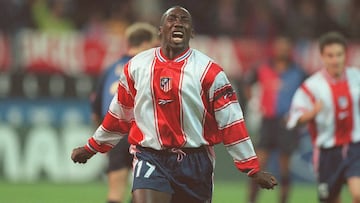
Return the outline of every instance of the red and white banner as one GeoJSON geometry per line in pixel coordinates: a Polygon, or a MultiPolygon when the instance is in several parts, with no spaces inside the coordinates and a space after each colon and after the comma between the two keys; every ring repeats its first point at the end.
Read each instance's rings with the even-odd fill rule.
{"type": "MultiPolygon", "coordinates": [[[[53,73],[63,73],[69,75],[86,74],[93,75],[97,75],[106,67],[118,59],[125,51],[125,44],[122,37],[106,36],[95,38],[87,37],[79,33],[75,33],[59,35],[54,35],[31,31],[26,31],[18,35],[15,41],[17,46],[14,52],[17,55],[12,57],[17,66],[29,71],[53,73]]],[[[191,41],[191,46],[202,51],[219,63],[230,76],[236,77],[242,74],[242,72],[253,67],[266,59],[270,56],[270,44],[265,44],[259,41],[251,39],[234,39],[226,37],[217,37],[198,36],[191,41]]],[[[309,41],[302,41],[295,44],[294,52],[293,54],[294,58],[307,72],[311,73],[322,67],[318,46],[317,44],[309,41]]],[[[348,65],[360,66],[360,44],[351,44],[348,49],[348,65]]],[[[0,66],[8,65],[10,58],[4,53],[10,53],[4,40],[0,35],[0,66]]]]}
{"type": "Polygon", "coordinates": [[[122,39],[113,37],[99,38],[94,39],[77,33],[59,35],[55,35],[30,31],[27,31],[18,36],[18,65],[28,71],[43,72],[50,73],[54,72],[74,75],[83,73],[90,74],[98,74],[102,68],[108,66],[118,58],[124,51],[124,44],[122,39]]]}

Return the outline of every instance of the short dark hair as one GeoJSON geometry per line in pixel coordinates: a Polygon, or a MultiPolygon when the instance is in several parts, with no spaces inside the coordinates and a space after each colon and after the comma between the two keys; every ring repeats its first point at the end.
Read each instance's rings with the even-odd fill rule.
{"type": "Polygon", "coordinates": [[[347,44],[347,42],[345,37],[341,33],[333,31],[334,32],[330,32],[326,33],[319,38],[319,43],[320,53],[322,53],[324,49],[325,46],[332,44],[339,44],[343,46],[346,50],[347,44]]]}
{"type": "Polygon", "coordinates": [[[155,40],[158,36],[157,35],[157,28],[147,23],[135,23],[127,28],[125,32],[125,36],[128,44],[130,47],[136,47],[140,46],[143,42],[151,42],[155,40]]]}
{"type": "Polygon", "coordinates": [[[164,22],[166,16],[170,10],[177,8],[179,8],[185,11],[189,14],[191,20],[192,22],[192,17],[189,11],[185,8],[179,5],[174,5],[176,6],[173,6],[167,9],[163,14],[160,21],[160,26],[162,26],[164,22]]]}

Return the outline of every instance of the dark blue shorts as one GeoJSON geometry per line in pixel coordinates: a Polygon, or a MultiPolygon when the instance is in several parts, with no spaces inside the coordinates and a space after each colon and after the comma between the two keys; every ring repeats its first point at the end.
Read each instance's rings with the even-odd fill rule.
{"type": "Polygon", "coordinates": [[[137,189],[149,189],[172,194],[172,203],[198,203],[206,201],[211,201],[213,186],[213,165],[210,159],[207,151],[205,147],[193,149],[182,149],[185,154],[180,152],[176,153],[169,150],[162,150],[160,151],[137,146],[138,151],[135,155],[136,164],[134,167],[133,191],[137,189]]]}
{"type": "Polygon", "coordinates": [[[263,118],[262,120],[259,140],[257,144],[257,148],[269,151],[276,150],[283,154],[287,154],[291,155],[296,148],[298,144],[299,138],[299,134],[297,129],[290,130],[286,128],[286,123],[284,117],[277,117],[273,118],[263,118]]]}
{"type": "Polygon", "coordinates": [[[344,183],[345,183],[348,178],[356,176],[360,178],[360,143],[352,143],[347,146],[337,147],[332,148],[328,149],[321,149],[320,152],[318,174],[318,193],[320,202],[328,202],[332,200],[338,196],[344,183]]]}
{"type": "Polygon", "coordinates": [[[107,171],[108,173],[114,171],[119,170],[125,168],[131,169],[132,167],[133,156],[129,153],[129,148],[130,146],[128,142],[128,136],[125,136],[125,137],[121,139],[117,145],[116,145],[107,153],[109,162],[107,171]]]}

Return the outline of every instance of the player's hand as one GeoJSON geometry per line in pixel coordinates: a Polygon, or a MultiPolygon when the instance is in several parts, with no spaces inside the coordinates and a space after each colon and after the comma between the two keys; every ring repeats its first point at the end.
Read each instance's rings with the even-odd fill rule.
{"type": "Polygon", "coordinates": [[[86,150],[85,147],[79,147],[74,149],[73,148],[72,156],[71,154],[71,159],[72,159],[74,163],[86,163],[88,159],[89,159],[95,154],[93,153],[92,153],[86,150]]]}
{"type": "Polygon", "coordinates": [[[254,182],[255,181],[261,188],[268,189],[272,189],[277,185],[278,185],[276,178],[271,174],[267,172],[260,171],[251,176],[254,182]]]}

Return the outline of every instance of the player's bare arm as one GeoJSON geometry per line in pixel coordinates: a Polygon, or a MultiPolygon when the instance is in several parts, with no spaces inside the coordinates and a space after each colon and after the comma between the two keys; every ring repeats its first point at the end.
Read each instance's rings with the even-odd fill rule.
{"type": "Polygon", "coordinates": [[[320,111],[322,110],[323,106],[323,102],[320,100],[319,100],[315,102],[313,109],[304,113],[299,119],[297,125],[301,125],[305,124],[311,120],[313,120],[320,111]]]}

